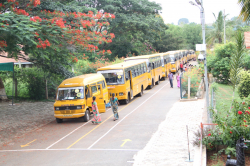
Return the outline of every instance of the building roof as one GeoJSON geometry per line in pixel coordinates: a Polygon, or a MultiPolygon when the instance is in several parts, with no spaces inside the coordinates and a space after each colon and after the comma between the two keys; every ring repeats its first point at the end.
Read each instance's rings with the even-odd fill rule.
{"type": "Polygon", "coordinates": [[[14,64],[19,64],[19,62],[22,64],[32,64],[32,63],[28,61],[29,57],[23,53],[21,54],[23,55],[18,55],[18,59],[12,58],[7,58],[8,54],[5,52],[0,52],[0,63],[3,63],[14,62],[14,64]]]}
{"type": "Polygon", "coordinates": [[[250,49],[250,32],[244,32],[245,42],[246,48],[249,49],[250,49]]]}

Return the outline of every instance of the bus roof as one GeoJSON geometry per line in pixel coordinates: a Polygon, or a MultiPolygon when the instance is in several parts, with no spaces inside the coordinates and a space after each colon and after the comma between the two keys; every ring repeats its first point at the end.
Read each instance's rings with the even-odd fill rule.
{"type": "Polygon", "coordinates": [[[130,57],[124,59],[126,60],[133,59],[148,59],[152,57],[155,57],[160,56],[160,53],[155,53],[157,54],[147,55],[142,55],[134,57],[130,57]]]}
{"type": "Polygon", "coordinates": [[[93,74],[87,74],[74,77],[70,78],[67,79],[62,82],[59,86],[59,88],[66,87],[72,87],[85,86],[85,85],[93,83],[97,81],[104,80],[104,77],[100,74],[95,73],[93,74]]]}
{"type": "Polygon", "coordinates": [[[146,63],[142,61],[140,62],[136,61],[133,61],[129,62],[124,62],[120,63],[107,66],[96,69],[99,71],[102,70],[111,70],[118,69],[122,69],[132,66],[143,63],[146,63]]]}

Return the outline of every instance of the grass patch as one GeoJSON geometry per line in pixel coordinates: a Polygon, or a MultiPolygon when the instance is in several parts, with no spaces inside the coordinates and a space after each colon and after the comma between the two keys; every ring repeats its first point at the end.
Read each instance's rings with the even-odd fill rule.
{"type": "MultiPolygon", "coordinates": [[[[218,84],[218,88],[216,92],[214,93],[216,93],[215,97],[216,101],[216,108],[218,112],[219,113],[223,114],[227,112],[230,108],[232,102],[233,94],[233,90],[232,86],[223,84],[218,84]]],[[[236,100],[240,100],[240,98],[237,90],[236,88],[235,94],[235,98],[236,100]]]]}

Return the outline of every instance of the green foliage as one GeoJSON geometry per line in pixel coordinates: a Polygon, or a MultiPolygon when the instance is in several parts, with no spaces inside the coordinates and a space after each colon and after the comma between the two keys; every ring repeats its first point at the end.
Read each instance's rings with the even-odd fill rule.
{"type": "Polygon", "coordinates": [[[215,93],[218,89],[218,83],[213,82],[210,86],[211,91],[212,90],[212,88],[215,93]]]}
{"type": "Polygon", "coordinates": [[[245,97],[249,96],[250,92],[250,72],[248,71],[241,71],[239,75],[240,75],[240,81],[238,86],[238,90],[239,96],[243,99],[245,97]]]}
{"type": "Polygon", "coordinates": [[[243,60],[243,66],[246,70],[250,70],[250,58],[249,51],[248,53],[244,53],[243,60]]]}
{"type": "Polygon", "coordinates": [[[212,74],[214,78],[215,76],[217,79],[216,81],[220,83],[227,84],[229,83],[230,73],[230,59],[232,55],[235,55],[236,51],[236,44],[231,42],[224,44],[217,44],[214,51],[215,52],[215,56],[208,56],[208,72],[209,70],[212,74]]]}
{"type": "Polygon", "coordinates": [[[194,69],[190,69],[186,72],[184,74],[181,81],[182,85],[182,89],[186,91],[187,93],[188,91],[188,77],[190,77],[190,96],[195,96],[198,90],[199,85],[201,80],[201,75],[202,77],[200,70],[196,68],[192,68],[194,69]]]}
{"type": "Polygon", "coordinates": [[[150,1],[146,0],[109,0],[88,0],[81,2],[73,2],[76,4],[85,4],[85,6],[92,7],[99,11],[100,10],[110,13],[115,14],[115,19],[110,21],[110,25],[107,31],[115,34],[115,38],[114,38],[112,43],[104,44],[99,49],[110,49],[112,52],[111,59],[115,59],[116,56],[120,57],[124,57],[129,53],[137,55],[148,54],[155,50],[153,43],[158,40],[161,36],[161,32],[164,32],[167,28],[162,18],[160,17],[159,12],[161,9],[160,5],[150,1]]]}
{"type": "Polygon", "coordinates": [[[238,84],[240,79],[239,77],[239,73],[243,64],[243,54],[245,50],[244,38],[244,34],[240,31],[237,31],[236,40],[236,53],[231,55],[230,64],[230,80],[232,84],[234,91],[236,86],[238,84]]]}
{"type": "Polygon", "coordinates": [[[236,147],[227,147],[225,151],[226,156],[227,155],[231,155],[236,156],[236,147]]]}
{"type": "Polygon", "coordinates": [[[250,121],[250,106],[249,98],[245,99],[240,102],[233,101],[231,113],[229,110],[225,110],[227,113],[227,115],[218,114],[214,112],[213,113],[213,119],[214,117],[213,123],[215,123],[219,125],[215,128],[221,133],[219,136],[222,141],[222,144],[232,148],[236,146],[236,141],[242,136],[246,139],[250,139],[250,127],[249,129],[250,121]]]}
{"type": "Polygon", "coordinates": [[[183,25],[182,30],[183,28],[183,32],[185,39],[186,43],[185,47],[186,49],[190,49],[195,50],[196,48],[196,44],[202,43],[202,28],[200,24],[192,23],[188,24],[183,25]]]}

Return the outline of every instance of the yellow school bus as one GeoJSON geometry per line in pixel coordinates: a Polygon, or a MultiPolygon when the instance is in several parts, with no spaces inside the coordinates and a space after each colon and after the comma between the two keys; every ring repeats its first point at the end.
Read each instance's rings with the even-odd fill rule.
{"type": "Polygon", "coordinates": [[[182,50],[182,54],[183,58],[182,59],[183,65],[187,63],[187,52],[189,51],[186,50],[182,50]]]}
{"type": "Polygon", "coordinates": [[[191,58],[193,61],[196,57],[195,52],[192,50],[190,50],[191,54],[191,58]]]}
{"type": "Polygon", "coordinates": [[[167,51],[166,53],[162,53],[160,54],[161,58],[162,66],[162,79],[164,80],[168,77],[169,71],[171,68],[171,64],[169,54],[167,51]]]}
{"type": "Polygon", "coordinates": [[[168,52],[169,54],[171,66],[171,69],[170,69],[172,73],[176,73],[178,71],[177,68],[177,64],[178,66],[177,61],[177,57],[179,56],[179,52],[175,51],[170,51],[168,52]]]}
{"type": "Polygon", "coordinates": [[[97,73],[101,73],[105,78],[108,88],[109,97],[112,97],[111,96],[113,92],[118,99],[118,100],[122,100],[127,104],[133,97],[137,95],[142,96],[144,90],[147,88],[148,84],[147,69],[146,62],[142,61],[141,62],[135,61],[133,62],[125,62],[112,65],[100,68],[97,71],[97,73]]]}
{"type": "Polygon", "coordinates": [[[190,61],[192,58],[192,54],[190,50],[189,49],[187,56],[188,61],[190,61]]]}
{"type": "Polygon", "coordinates": [[[54,115],[56,119],[57,123],[62,123],[63,119],[76,118],[80,118],[86,122],[90,119],[90,115],[92,112],[92,97],[95,95],[98,108],[100,113],[106,112],[106,108],[104,104],[108,102],[108,91],[106,82],[104,77],[100,74],[86,74],[64,80],[58,87],[57,92],[56,99],[54,105],[54,115]]]}
{"type": "Polygon", "coordinates": [[[148,69],[148,74],[149,88],[151,89],[156,84],[157,86],[160,82],[161,77],[162,79],[162,70],[161,59],[160,54],[155,54],[151,55],[145,55],[133,57],[125,58],[124,62],[135,61],[145,61],[147,65],[148,69]]]}

